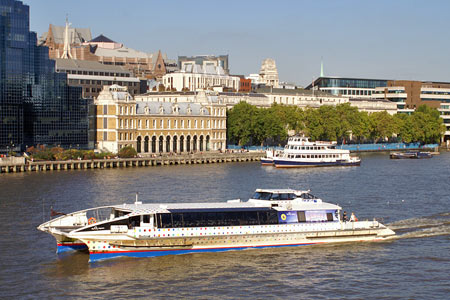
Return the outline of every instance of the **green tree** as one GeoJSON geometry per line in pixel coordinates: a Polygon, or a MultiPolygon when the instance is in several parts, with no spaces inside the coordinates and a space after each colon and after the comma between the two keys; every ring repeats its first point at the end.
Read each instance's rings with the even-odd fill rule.
{"type": "Polygon", "coordinates": [[[227,133],[229,141],[238,143],[238,145],[244,145],[250,142],[254,136],[258,113],[256,107],[245,102],[240,102],[227,112],[227,125],[228,133],[227,133]]]}
{"type": "Polygon", "coordinates": [[[136,157],[137,153],[135,149],[131,146],[126,146],[128,147],[124,147],[119,150],[118,155],[121,158],[131,158],[136,157]]]}

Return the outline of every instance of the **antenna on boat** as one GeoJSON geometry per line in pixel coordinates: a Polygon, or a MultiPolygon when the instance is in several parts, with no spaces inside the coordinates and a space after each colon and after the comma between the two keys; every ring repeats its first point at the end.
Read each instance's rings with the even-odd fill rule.
{"type": "Polygon", "coordinates": [[[139,193],[137,192],[136,192],[136,196],[135,205],[140,204],[142,204],[142,202],[138,201],[138,197],[139,193]]]}

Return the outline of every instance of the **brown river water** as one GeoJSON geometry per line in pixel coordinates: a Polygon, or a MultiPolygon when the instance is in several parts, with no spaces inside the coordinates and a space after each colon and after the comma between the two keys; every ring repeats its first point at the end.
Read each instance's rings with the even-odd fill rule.
{"type": "Polygon", "coordinates": [[[41,173],[0,174],[0,299],[30,298],[71,299],[168,299],[172,298],[205,299],[450,299],[450,152],[443,152],[431,159],[413,160],[390,160],[388,153],[363,154],[361,167],[336,167],[297,169],[278,169],[263,166],[256,162],[95,170],[58,171],[41,173]],[[50,207],[58,211],[69,212],[97,206],[133,202],[137,191],[143,203],[158,202],[172,202],[221,201],[238,198],[248,199],[256,188],[287,188],[308,189],[325,201],[339,204],[348,212],[354,211],[360,220],[377,218],[398,233],[390,241],[273,249],[236,251],[147,258],[121,258],[88,264],[89,255],[81,252],[57,256],[55,240],[49,235],[36,230],[36,226],[49,218],[50,207]]]}

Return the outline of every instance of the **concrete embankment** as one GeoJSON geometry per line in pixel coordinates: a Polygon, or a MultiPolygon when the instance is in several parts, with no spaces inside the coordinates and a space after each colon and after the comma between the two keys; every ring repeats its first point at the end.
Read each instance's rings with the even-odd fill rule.
{"type": "Polygon", "coordinates": [[[165,156],[130,158],[124,159],[119,158],[109,159],[78,160],[58,161],[30,161],[18,163],[4,163],[0,164],[0,173],[29,172],[40,172],[62,170],[98,169],[108,168],[131,167],[141,167],[154,166],[173,165],[196,164],[222,163],[231,162],[241,162],[258,161],[266,154],[263,152],[245,152],[243,153],[213,153],[193,154],[165,156]]]}

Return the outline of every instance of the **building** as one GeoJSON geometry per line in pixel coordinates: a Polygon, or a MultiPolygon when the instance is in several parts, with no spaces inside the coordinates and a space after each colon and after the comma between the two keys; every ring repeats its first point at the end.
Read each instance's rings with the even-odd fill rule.
{"type": "Polygon", "coordinates": [[[49,54],[51,59],[64,58],[68,58],[80,60],[97,61],[103,64],[108,65],[120,66],[130,71],[135,77],[161,80],[162,76],[168,72],[174,71],[178,69],[176,60],[168,59],[166,54],[162,54],[161,51],[154,53],[147,53],[130,48],[101,34],[93,39],[90,28],[72,28],[66,20],[66,26],[57,26],[50,24],[48,32],[46,32],[39,38],[39,44],[49,47],[49,54]]]}
{"type": "Polygon", "coordinates": [[[134,98],[127,92],[127,88],[116,85],[105,87],[94,102],[95,114],[90,135],[97,149],[110,151],[116,153],[123,147],[132,146],[141,154],[181,153],[225,149],[226,145],[226,106],[218,101],[205,103],[198,103],[179,101],[168,102],[160,101],[150,101],[144,96],[134,98]]]}
{"type": "Polygon", "coordinates": [[[323,105],[336,105],[350,102],[349,99],[345,97],[331,95],[331,94],[319,91],[314,91],[302,89],[286,89],[267,87],[261,87],[255,90],[257,93],[265,95],[268,99],[267,107],[274,103],[288,105],[293,105],[298,106],[303,108],[308,107],[315,108],[319,107],[323,105]]]}
{"type": "Polygon", "coordinates": [[[276,88],[280,87],[279,86],[279,82],[278,73],[276,66],[276,64],[274,60],[270,58],[266,58],[262,63],[262,65],[259,74],[259,83],[261,84],[265,84],[266,86],[270,86],[276,88]]]}
{"type": "Polygon", "coordinates": [[[240,84],[240,78],[236,76],[231,76],[227,74],[221,66],[205,65],[205,66],[194,64],[195,65],[185,64],[181,70],[176,72],[170,73],[163,76],[162,82],[166,89],[181,91],[195,91],[199,90],[212,89],[215,87],[219,87],[229,89],[233,91],[238,91],[240,84]]]}
{"type": "Polygon", "coordinates": [[[247,93],[251,92],[252,88],[252,81],[251,79],[247,79],[243,76],[238,76],[240,79],[239,88],[239,92],[243,93],[247,93]]]}
{"type": "Polygon", "coordinates": [[[193,66],[194,65],[199,65],[203,68],[208,67],[206,66],[220,67],[224,70],[225,74],[229,75],[228,55],[222,55],[218,56],[210,55],[200,55],[194,56],[189,57],[185,56],[178,56],[178,66],[181,71],[185,66],[189,65],[193,66]]]}
{"type": "Polygon", "coordinates": [[[96,98],[105,85],[111,85],[116,84],[127,87],[132,96],[141,93],[145,93],[147,89],[146,80],[141,80],[133,75],[129,70],[121,66],[103,64],[96,61],[90,61],[71,59],[55,59],[57,72],[67,73],[69,85],[82,87],[83,98],[96,98]]]}
{"type": "Polygon", "coordinates": [[[350,98],[360,98],[371,99],[371,96],[377,87],[386,87],[388,80],[382,79],[370,79],[356,78],[334,77],[325,77],[321,76],[315,80],[310,85],[306,87],[306,89],[313,90],[318,90],[329,93],[336,96],[342,96],[350,98]]]}
{"type": "Polygon", "coordinates": [[[48,56],[49,48],[37,46],[37,40],[36,33],[29,30],[29,7],[21,2],[13,0],[1,0],[0,11],[0,151],[5,152],[9,150],[22,151],[28,146],[40,144],[51,145],[87,147],[88,143],[88,102],[81,97],[81,89],[68,86],[66,74],[56,73],[54,63],[48,56]]]}
{"type": "Polygon", "coordinates": [[[438,109],[447,129],[444,135],[444,141],[450,140],[450,82],[429,82],[421,81],[399,80],[389,80],[386,87],[377,87],[372,95],[372,99],[383,99],[391,101],[397,104],[400,113],[411,113],[418,107],[423,104],[438,109]]]}

